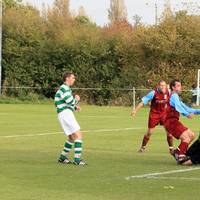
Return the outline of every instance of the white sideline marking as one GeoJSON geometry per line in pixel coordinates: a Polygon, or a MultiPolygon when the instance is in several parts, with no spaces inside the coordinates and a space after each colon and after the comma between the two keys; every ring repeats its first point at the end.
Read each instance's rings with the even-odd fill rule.
{"type": "Polygon", "coordinates": [[[130,176],[125,178],[126,180],[135,179],[150,178],[157,178],[161,175],[167,175],[171,174],[182,173],[196,170],[200,170],[200,167],[191,167],[191,168],[176,170],[167,171],[163,172],[159,172],[146,174],[140,175],[130,176]]]}
{"type": "Polygon", "coordinates": [[[113,119],[118,118],[122,118],[119,116],[110,116],[108,115],[104,116],[98,115],[100,116],[92,115],[87,115],[85,116],[83,117],[86,118],[84,117],[89,118],[115,118],[113,119]]]}
{"type": "MultiPolygon", "coordinates": [[[[143,127],[133,127],[135,128],[130,128],[114,129],[106,129],[90,130],[86,130],[84,131],[85,130],[81,131],[84,133],[91,132],[116,132],[123,131],[136,130],[143,129],[143,127]]],[[[14,135],[0,136],[0,138],[11,138],[26,137],[42,136],[50,135],[54,135],[59,134],[64,132],[52,132],[50,133],[40,133],[32,134],[18,135],[14,135]]]]}
{"type": "Polygon", "coordinates": [[[185,177],[164,177],[160,176],[162,177],[157,176],[159,177],[154,176],[153,177],[149,177],[146,179],[159,179],[163,180],[161,179],[166,180],[189,180],[196,181],[200,181],[200,178],[185,177]]]}

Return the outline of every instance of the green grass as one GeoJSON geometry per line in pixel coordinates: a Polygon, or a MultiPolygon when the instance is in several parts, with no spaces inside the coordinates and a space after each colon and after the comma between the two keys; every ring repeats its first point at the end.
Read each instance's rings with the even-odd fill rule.
{"type": "Polygon", "coordinates": [[[0,103],[1,104],[51,104],[53,100],[50,98],[46,98],[42,96],[37,95],[37,94],[32,93],[28,95],[26,94],[27,95],[23,95],[20,97],[16,97],[2,96],[1,94],[0,103]]]}
{"type": "MultiPolygon", "coordinates": [[[[143,154],[138,154],[137,151],[140,145],[146,127],[148,114],[148,109],[142,109],[134,120],[130,116],[130,108],[118,107],[106,107],[84,106],[81,113],[76,114],[78,120],[83,130],[90,130],[84,133],[84,159],[88,162],[88,166],[84,167],[60,165],[56,163],[59,154],[62,149],[65,138],[64,134],[60,133],[53,135],[48,135],[27,137],[26,134],[52,133],[61,131],[53,105],[48,105],[0,104],[0,186],[0,200],[58,200],[62,199],[85,200],[169,200],[186,200],[190,199],[195,200],[199,200],[200,193],[199,189],[200,185],[200,180],[180,180],[181,177],[195,178],[199,177],[200,170],[170,175],[166,175],[163,177],[177,177],[177,180],[167,179],[133,179],[128,181],[124,178],[129,176],[155,172],[161,172],[179,169],[185,169],[186,167],[176,165],[174,159],[169,155],[164,131],[161,127],[157,128],[149,144],[147,151],[143,154]],[[130,130],[112,131],[108,132],[102,131],[96,132],[92,130],[133,128],[138,127],[140,129],[130,130]],[[1,136],[11,136],[14,135],[26,135],[23,137],[6,138],[1,136]],[[172,190],[169,186],[173,186],[172,190]]],[[[199,118],[197,116],[193,121],[182,119],[192,130],[198,132],[199,128],[199,118]]]]}

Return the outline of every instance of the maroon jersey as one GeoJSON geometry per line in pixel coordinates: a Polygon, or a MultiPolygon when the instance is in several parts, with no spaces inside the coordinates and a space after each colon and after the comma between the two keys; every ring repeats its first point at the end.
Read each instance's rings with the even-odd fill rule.
{"type": "MultiPolygon", "coordinates": [[[[169,105],[167,110],[165,119],[164,124],[165,128],[168,132],[168,133],[172,134],[175,138],[179,139],[183,132],[187,130],[188,128],[183,125],[179,120],[180,116],[180,113],[176,111],[174,107],[170,105],[169,105]]],[[[170,96],[171,97],[172,93],[170,96]]]]}
{"type": "MultiPolygon", "coordinates": [[[[175,119],[179,120],[180,116],[180,113],[176,111],[174,107],[170,105],[169,104],[166,115],[166,120],[171,119],[175,119]]],[[[171,95],[170,96],[171,98],[171,95]]]]}
{"type": "Polygon", "coordinates": [[[151,107],[149,115],[148,128],[153,128],[159,124],[162,125],[164,125],[165,120],[166,116],[166,113],[168,109],[169,105],[169,91],[167,90],[165,94],[161,92],[159,92],[157,88],[156,90],[155,88],[154,93],[155,91],[153,99],[151,101],[151,107]]]}
{"type": "Polygon", "coordinates": [[[169,106],[169,100],[170,94],[169,96],[169,91],[167,90],[165,94],[161,92],[158,91],[158,89],[155,89],[155,93],[153,98],[151,102],[151,108],[150,112],[157,113],[159,114],[167,111],[169,106]]]}

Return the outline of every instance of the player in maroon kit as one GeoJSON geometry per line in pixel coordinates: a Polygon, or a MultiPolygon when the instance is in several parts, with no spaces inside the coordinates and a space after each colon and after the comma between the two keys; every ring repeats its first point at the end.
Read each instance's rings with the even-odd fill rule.
{"type": "Polygon", "coordinates": [[[180,145],[178,147],[174,152],[174,156],[177,161],[177,163],[181,164],[185,162],[188,158],[188,155],[187,157],[186,152],[187,150],[189,145],[195,137],[195,135],[191,130],[186,127],[179,121],[180,115],[181,114],[186,117],[190,119],[192,119],[195,114],[200,114],[200,109],[193,109],[187,106],[180,100],[179,95],[180,93],[181,95],[182,87],[180,80],[174,79],[176,80],[171,81],[170,86],[170,88],[172,92],[170,95],[169,106],[166,117],[165,123],[164,125],[167,131],[171,134],[177,139],[180,139],[181,141],[180,145]]]}
{"type": "MultiPolygon", "coordinates": [[[[166,114],[166,112],[169,106],[169,91],[167,88],[166,82],[162,80],[161,81],[160,80],[156,89],[152,91],[142,98],[142,102],[140,102],[136,108],[135,110],[134,108],[131,114],[133,116],[145,105],[147,105],[151,100],[151,107],[149,115],[148,125],[148,129],[146,133],[143,138],[142,144],[139,150],[139,152],[144,152],[144,151],[149,140],[156,126],[160,124],[160,125],[164,125],[166,114]]],[[[169,148],[171,154],[173,150],[173,138],[171,134],[167,133],[167,139],[169,147],[169,148]]]]}

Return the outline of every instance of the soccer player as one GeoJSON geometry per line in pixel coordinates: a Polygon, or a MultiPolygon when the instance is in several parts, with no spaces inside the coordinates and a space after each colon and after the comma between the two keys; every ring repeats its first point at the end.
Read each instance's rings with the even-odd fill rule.
{"type": "MultiPolygon", "coordinates": [[[[144,152],[144,151],[149,140],[156,126],[160,124],[161,125],[163,125],[165,120],[166,114],[169,104],[169,91],[167,88],[166,82],[163,80],[160,80],[156,89],[152,91],[142,98],[142,100],[135,109],[134,108],[131,114],[133,116],[135,116],[138,111],[145,105],[147,105],[151,100],[151,107],[149,115],[148,125],[148,129],[146,133],[143,138],[142,144],[138,152],[144,152]]],[[[167,133],[167,141],[169,146],[169,150],[171,154],[173,150],[173,138],[171,134],[167,133]]]]}
{"type": "Polygon", "coordinates": [[[55,105],[57,109],[58,117],[58,119],[64,132],[68,138],[64,145],[64,148],[59,158],[58,162],[60,163],[69,164],[74,163],[72,164],[79,165],[86,165],[86,164],[82,159],[81,161],[82,147],[82,134],[80,130],[80,127],[73,113],[76,109],[76,111],[80,111],[81,109],[79,105],[80,97],[77,95],[73,96],[70,87],[74,84],[75,80],[75,76],[74,73],[70,73],[66,72],[68,73],[64,73],[63,78],[64,83],[60,86],[59,90],[56,92],[55,97],[55,105]],[[69,154],[73,147],[74,144],[74,161],[72,162],[69,159],[69,154]]]}
{"type": "Polygon", "coordinates": [[[200,136],[189,148],[186,153],[187,157],[188,155],[188,160],[187,160],[181,164],[186,165],[193,165],[200,164],[200,136]]]}
{"type": "Polygon", "coordinates": [[[180,80],[176,79],[172,80],[170,84],[170,88],[172,92],[170,96],[170,99],[169,104],[170,104],[169,108],[167,112],[165,123],[164,125],[167,131],[171,134],[177,139],[181,140],[181,142],[177,149],[175,150],[173,155],[179,164],[183,163],[184,161],[188,159],[186,155],[186,152],[190,143],[194,140],[195,136],[195,135],[190,129],[186,127],[179,121],[180,115],[181,114],[186,117],[190,119],[192,119],[195,113],[196,114],[200,114],[200,109],[193,109],[187,106],[180,100],[179,95],[180,93],[181,95],[182,87],[180,80]]]}

